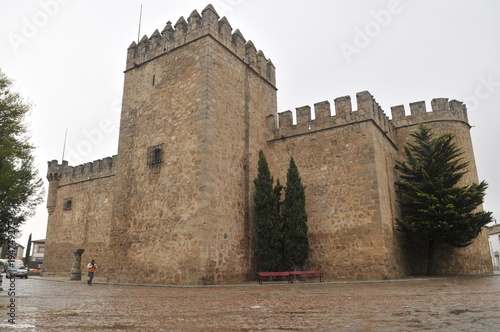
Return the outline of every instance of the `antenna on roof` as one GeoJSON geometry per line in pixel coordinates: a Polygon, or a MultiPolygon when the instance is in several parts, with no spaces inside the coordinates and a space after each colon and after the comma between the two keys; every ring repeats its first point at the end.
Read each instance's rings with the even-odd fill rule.
{"type": "Polygon", "coordinates": [[[66,128],[64,141],[63,148],[62,158],[61,162],[64,161],[65,149],[66,144],[67,134],[68,129],[66,128]]]}
{"type": "Polygon", "coordinates": [[[142,12],[142,5],[141,3],[140,11],[139,24],[138,31],[138,35],[137,44],[139,44],[140,40],[140,30],[141,26],[142,12]]]}

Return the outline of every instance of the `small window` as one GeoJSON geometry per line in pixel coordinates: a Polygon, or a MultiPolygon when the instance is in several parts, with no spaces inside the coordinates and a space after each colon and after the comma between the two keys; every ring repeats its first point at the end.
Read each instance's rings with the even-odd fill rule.
{"type": "Polygon", "coordinates": [[[152,78],[152,86],[155,86],[155,75],[153,75],[152,78]]]}
{"type": "Polygon", "coordinates": [[[160,144],[148,147],[148,158],[147,165],[150,167],[158,167],[162,162],[163,150],[162,148],[163,144],[160,144]]]}
{"type": "Polygon", "coordinates": [[[63,209],[66,210],[71,210],[72,208],[72,198],[68,198],[64,199],[63,205],[63,209]]]}

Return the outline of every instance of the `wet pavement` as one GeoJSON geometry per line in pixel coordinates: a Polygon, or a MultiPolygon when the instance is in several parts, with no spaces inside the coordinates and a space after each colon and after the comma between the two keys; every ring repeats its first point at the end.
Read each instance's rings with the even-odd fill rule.
{"type": "Polygon", "coordinates": [[[319,283],[301,282],[293,284],[279,283],[267,283],[259,286],[257,282],[239,285],[192,287],[162,287],[115,285],[100,283],[89,286],[83,281],[63,281],[41,278],[15,279],[15,325],[10,324],[7,305],[12,297],[8,295],[8,280],[4,279],[4,291],[0,292],[0,331],[108,331],[117,330],[140,331],[421,331],[425,330],[442,331],[500,331],[500,275],[473,277],[419,278],[381,282],[335,283],[319,283]]]}

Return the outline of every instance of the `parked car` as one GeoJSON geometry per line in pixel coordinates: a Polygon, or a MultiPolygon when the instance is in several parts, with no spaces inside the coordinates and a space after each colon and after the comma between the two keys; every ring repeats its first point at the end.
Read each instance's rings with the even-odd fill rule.
{"type": "Polygon", "coordinates": [[[4,259],[0,259],[0,272],[7,272],[7,270],[10,264],[11,264],[14,266],[20,265],[24,265],[24,262],[21,260],[14,260],[4,259]]]}
{"type": "Polygon", "coordinates": [[[28,269],[22,264],[14,264],[13,268],[9,266],[7,269],[6,274],[6,278],[16,277],[28,279],[28,269]]]}

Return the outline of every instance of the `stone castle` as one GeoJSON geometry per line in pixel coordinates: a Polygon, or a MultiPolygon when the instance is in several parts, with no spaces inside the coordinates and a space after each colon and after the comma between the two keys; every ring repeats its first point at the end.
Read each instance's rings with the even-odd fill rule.
{"type": "MultiPolygon", "coordinates": [[[[306,189],[310,250],[309,268],[323,270],[326,279],[364,280],[391,279],[425,272],[425,254],[394,229],[394,218],[399,214],[394,183],[397,179],[394,161],[404,159],[403,146],[419,122],[429,124],[436,133],[453,132],[466,160],[471,161],[464,183],[478,182],[465,105],[460,102],[443,98],[431,100],[432,111],[426,111],[425,102],[411,103],[408,116],[403,106],[391,107],[392,119],[388,118],[368,91],[357,93],[354,107],[349,96],[335,99],[333,107],[326,101],[296,109],[296,125],[290,111],[278,113],[274,64],[224,18],[220,17],[210,4],[200,14],[195,9],[186,21],[182,16],[173,27],[169,21],[163,30],[129,45],[126,64],[118,152],[115,156],[73,167],[66,162],[50,161],[48,167],[49,187],[47,205],[49,214],[44,269],[45,276],[67,276],[73,264],[72,249],[84,249],[82,265],[93,258],[102,266],[97,275],[111,282],[162,284],[209,284],[232,283],[255,279],[257,270],[253,204],[254,180],[257,175],[258,150],[263,149],[273,176],[284,181],[290,157],[294,157],[306,189]]],[[[438,250],[435,267],[438,274],[474,274],[491,273],[492,269],[486,235],[484,231],[468,248],[455,249],[444,246],[438,250]]]]}

